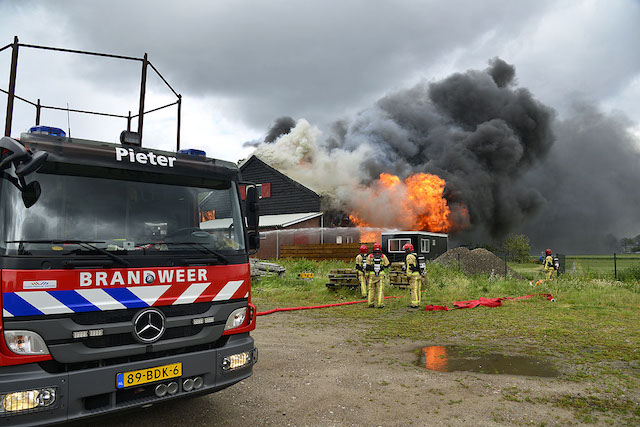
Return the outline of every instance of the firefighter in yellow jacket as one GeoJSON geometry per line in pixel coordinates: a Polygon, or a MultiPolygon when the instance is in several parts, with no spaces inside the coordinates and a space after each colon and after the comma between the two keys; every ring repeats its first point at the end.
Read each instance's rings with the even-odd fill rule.
{"type": "Polygon", "coordinates": [[[382,252],[381,244],[375,243],[373,246],[373,252],[367,256],[367,270],[369,273],[368,300],[369,306],[371,308],[375,306],[374,303],[376,299],[378,308],[384,308],[384,289],[385,277],[390,265],[388,258],[382,252]]]}
{"type": "Polygon", "coordinates": [[[546,253],[546,256],[544,262],[544,271],[546,279],[551,279],[556,269],[553,258],[551,249],[547,249],[545,253],[546,253]]]}
{"type": "Polygon", "coordinates": [[[411,300],[409,307],[414,308],[419,308],[421,301],[421,287],[422,283],[421,270],[420,266],[418,262],[418,258],[411,243],[407,243],[402,247],[406,254],[405,263],[405,269],[409,284],[411,300]]]}
{"type": "Polygon", "coordinates": [[[355,268],[357,272],[358,279],[361,287],[361,292],[362,298],[367,298],[368,294],[367,289],[367,282],[369,277],[369,273],[366,269],[366,261],[368,249],[366,245],[362,245],[360,248],[360,253],[356,256],[355,261],[355,268]]]}

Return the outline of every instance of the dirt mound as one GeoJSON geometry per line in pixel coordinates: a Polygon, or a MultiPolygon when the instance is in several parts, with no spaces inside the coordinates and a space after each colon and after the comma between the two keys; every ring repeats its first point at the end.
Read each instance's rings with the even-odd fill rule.
{"type": "MultiPolygon", "coordinates": [[[[465,247],[459,247],[450,250],[438,257],[434,261],[444,265],[448,265],[460,269],[468,274],[489,274],[505,276],[505,261],[484,248],[479,248],[471,250],[465,247]]],[[[507,274],[518,279],[525,279],[509,267],[507,267],[507,274]]]]}

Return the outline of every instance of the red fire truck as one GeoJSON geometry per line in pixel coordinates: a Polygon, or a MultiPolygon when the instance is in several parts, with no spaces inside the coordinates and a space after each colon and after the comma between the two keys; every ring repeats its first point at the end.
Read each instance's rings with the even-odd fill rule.
{"type": "Polygon", "coordinates": [[[258,354],[249,332],[255,328],[255,307],[251,304],[249,254],[259,246],[256,187],[247,186],[244,210],[239,195],[240,172],[235,164],[205,157],[196,152],[167,152],[139,146],[141,132],[123,132],[122,145],[67,137],[62,130],[37,126],[13,139],[8,130],[0,140],[0,263],[2,320],[0,328],[0,424],[35,425],[62,422],[173,399],[218,391],[250,376],[258,354]]]}

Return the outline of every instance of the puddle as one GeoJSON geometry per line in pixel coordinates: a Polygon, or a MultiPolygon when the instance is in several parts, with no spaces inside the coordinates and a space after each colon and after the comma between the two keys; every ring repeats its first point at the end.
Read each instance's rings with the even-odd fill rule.
{"type": "Polygon", "coordinates": [[[544,377],[557,377],[559,374],[553,366],[545,360],[524,356],[508,356],[496,353],[483,354],[480,352],[457,346],[430,346],[419,349],[417,365],[433,371],[445,372],[466,371],[482,373],[518,375],[544,377]]]}

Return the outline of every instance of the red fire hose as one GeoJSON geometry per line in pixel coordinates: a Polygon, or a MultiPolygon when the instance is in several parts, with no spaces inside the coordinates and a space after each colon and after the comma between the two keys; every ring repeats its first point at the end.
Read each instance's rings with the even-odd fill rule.
{"type": "Polygon", "coordinates": [[[541,296],[554,303],[555,300],[551,294],[543,293],[539,293],[537,294],[532,294],[518,297],[486,298],[481,297],[476,300],[453,302],[454,307],[450,309],[446,306],[428,305],[425,308],[426,311],[444,311],[467,308],[474,308],[480,306],[480,305],[488,307],[498,307],[502,305],[502,301],[509,300],[528,299],[535,296],[541,296]]]}
{"type": "MultiPolygon", "coordinates": [[[[366,300],[360,300],[358,301],[354,301],[339,303],[330,304],[314,306],[296,307],[278,308],[262,312],[256,313],[256,316],[267,315],[276,312],[290,311],[301,310],[314,309],[331,307],[369,302],[366,300]]],[[[398,296],[388,296],[384,299],[393,298],[403,298],[398,296]]]]}
{"type": "MultiPolygon", "coordinates": [[[[455,309],[474,308],[481,305],[488,307],[497,307],[502,305],[502,301],[509,300],[528,299],[535,296],[541,296],[552,302],[555,300],[551,294],[540,293],[538,294],[533,294],[517,297],[487,298],[480,297],[478,300],[463,301],[453,302],[454,307],[450,309],[446,306],[428,305],[425,308],[426,311],[447,311],[455,309]]],[[[279,312],[314,309],[356,304],[368,302],[367,300],[354,301],[314,306],[277,308],[266,311],[256,313],[256,316],[266,315],[279,312]]],[[[395,298],[403,298],[400,296],[388,296],[384,299],[395,298]]]]}

